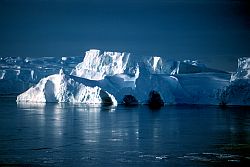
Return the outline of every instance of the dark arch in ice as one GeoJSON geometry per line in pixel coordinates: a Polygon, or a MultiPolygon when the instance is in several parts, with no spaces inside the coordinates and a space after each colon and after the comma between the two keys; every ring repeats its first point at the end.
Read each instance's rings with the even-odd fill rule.
{"type": "Polygon", "coordinates": [[[160,93],[156,92],[158,91],[152,90],[151,92],[150,90],[148,102],[149,107],[154,109],[161,108],[163,105],[164,107],[164,101],[163,101],[161,96],[160,93]]]}
{"type": "Polygon", "coordinates": [[[53,82],[51,80],[47,80],[47,82],[45,84],[44,91],[43,89],[44,93],[46,102],[55,102],[57,101],[54,93],[55,86],[53,82]]]}
{"type": "Polygon", "coordinates": [[[109,106],[113,105],[113,102],[111,98],[108,94],[108,93],[102,90],[100,92],[100,96],[102,100],[102,105],[109,106]]]}
{"type": "Polygon", "coordinates": [[[132,95],[125,95],[122,101],[122,105],[123,104],[127,106],[134,106],[138,105],[138,100],[132,95]]]}

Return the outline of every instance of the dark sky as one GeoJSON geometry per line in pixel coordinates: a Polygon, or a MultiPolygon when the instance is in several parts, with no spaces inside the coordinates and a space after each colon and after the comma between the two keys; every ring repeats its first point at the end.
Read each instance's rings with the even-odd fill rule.
{"type": "Polygon", "coordinates": [[[247,0],[144,0],[126,0],[122,1],[116,0],[87,0],[89,1],[79,0],[0,0],[0,57],[12,56],[31,57],[54,56],[58,57],[65,56],[78,56],[84,54],[85,51],[94,48],[112,51],[125,51],[133,53],[137,56],[160,56],[169,59],[198,59],[205,63],[211,67],[232,71],[236,70],[237,58],[250,55],[250,7],[247,0]]]}

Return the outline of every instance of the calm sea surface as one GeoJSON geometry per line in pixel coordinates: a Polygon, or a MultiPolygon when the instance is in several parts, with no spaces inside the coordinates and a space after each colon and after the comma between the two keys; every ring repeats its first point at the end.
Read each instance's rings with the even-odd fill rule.
{"type": "Polygon", "coordinates": [[[17,104],[13,98],[1,98],[0,107],[0,166],[113,166],[245,166],[250,165],[250,110],[245,108],[238,108],[236,107],[223,109],[213,106],[170,106],[164,107],[159,110],[151,110],[146,106],[142,106],[130,108],[122,106],[114,108],[107,107],[65,104],[17,104]]]}

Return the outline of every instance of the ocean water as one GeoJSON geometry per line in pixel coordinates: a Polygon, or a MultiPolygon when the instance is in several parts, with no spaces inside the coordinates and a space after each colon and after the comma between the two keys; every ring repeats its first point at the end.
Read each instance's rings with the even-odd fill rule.
{"type": "Polygon", "coordinates": [[[214,106],[167,106],[157,110],[152,110],[146,106],[131,107],[119,106],[114,108],[105,106],[91,106],[76,104],[57,104],[51,103],[45,104],[41,103],[25,104],[26,103],[17,104],[14,98],[1,98],[0,105],[0,166],[245,166],[250,163],[250,110],[246,108],[233,107],[224,109],[214,106]]]}

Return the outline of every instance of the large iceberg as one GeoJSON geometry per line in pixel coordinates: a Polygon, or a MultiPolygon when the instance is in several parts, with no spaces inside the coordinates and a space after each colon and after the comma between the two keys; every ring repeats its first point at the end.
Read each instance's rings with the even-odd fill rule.
{"type": "MultiPolygon", "coordinates": [[[[231,105],[249,105],[249,94],[250,90],[249,81],[249,58],[244,58],[239,60],[239,67],[236,73],[233,74],[219,70],[209,68],[197,61],[186,60],[182,61],[167,60],[157,56],[148,58],[141,61],[135,61],[131,58],[130,53],[120,52],[103,52],[93,49],[86,52],[85,56],[81,63],[80,58],[77,64],[73,58],[63,57],[60,62],[62,70],[58,73],[60,65],[57,66],[57,70],[51,75],[44,76],[37,84],[33,84],[32,87],[17,97],[17,102],[66,102],[94,104],[118,104],[131,101],[133,103],[146,104],[154,101],[153,94],[165,104],[173,105],[180,104],[201,104],[222,105],[226,104],[231,105]],[[74,60],[74,65],[69,61],[74,60]],[[243,91],[237,91],[238,88],[243,91]]],[[[32,77],[25,78],[25,74],[22,79],[27,81],[27,83],[31,83],[32,77]]],[[[0,73],[0,77],[4,79],[5,75],[0,73]]],[[[21,77],[13,73],[12,77],[16,76],[21,77]]],[[[31,74],[26,75],[31,77],[31,74]]]]}
{"type": "Polygon", "coordinates": [[[77,103],[96,104],[107,104],[117,105],[117,103],[114,97],[105,91],[103,91],[100,87],[96,86],[93,87],[84,85],[84,84],[77,82],[73,79],[68,76],[64,74],[63,70],[61,69],[59,74],[57,74],[51,75],[45,78],[41,79],[37,85],[29,89],[24,93],[18,96],[17,97],[17,102],[73,102],[77,103]]]}

